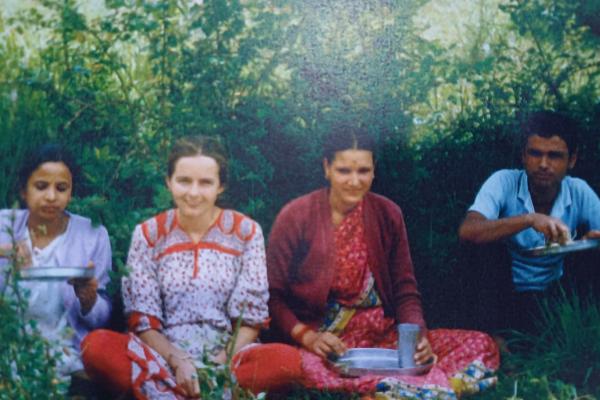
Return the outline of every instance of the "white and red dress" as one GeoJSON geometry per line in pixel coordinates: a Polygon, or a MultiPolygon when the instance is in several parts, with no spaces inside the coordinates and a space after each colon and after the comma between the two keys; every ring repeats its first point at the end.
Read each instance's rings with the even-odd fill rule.
{"type": "MultiPolygon", "coordinates": [[[[160,331],[170,342],[190,355],[198,367],[221,351],[232,336],[235,321],[240,320],[244,326],[261,327],[268,323],[268,291],[263,234],[259,224],[242,214],[231,210],[223,210],[202,239],[196,243],[179,227],[176,210],[168,210],[138,225],[134,231],[127,262],[130,272],[122,281],[122,292],[130,333],[126,341],[121,337],[121,347],[126,343],[127,365],[120,374],[130,373],[131,388],[137,398],[184,398],[166,361],[156,352],[142,342],[135,334],[150,329],[160,331]]],[[[268,387],[274,374],[281,381],[290,368],[282,364],[284,371],[272,362],[274,353],[287,355],[286,351],[295,351],[290,346],[276,345],[255,345],[238,353],[232,367],[240,383],[256,390],[263,389],[263,383],[268,387]],[[260,364],[264,356],[271,361],[269,369],[260,364]]],[[[122,376],[107,377],[95,350],[88,357],[84,351],[86,370],[104,380],[123,380],[122,376]]],[[[96,335],[92,340],[86,341],[83,346],[97,347],[107,340],[96,335]]],[[[116,384],[123,389],[130,389],[124,384],[116,384]]]]}

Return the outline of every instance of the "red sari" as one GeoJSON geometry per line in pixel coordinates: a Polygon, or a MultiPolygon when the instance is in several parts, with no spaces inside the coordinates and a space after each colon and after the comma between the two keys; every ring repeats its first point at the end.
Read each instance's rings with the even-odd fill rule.
{"type": "MultiPolygon", "coordinates": [[[[419,376],[408,376],[402,375],[385,379],[381,376],[370,375],[353,378],[341,377],[327,362],[310,352],[301,349],[304,374],[304,384],[311,388],[366,393],[379,392],[383,395],[421,396],[434,394],[438,398],[453,398],[465,391],[477,391],[494,383],[496,378],[489,376],[499,365],[499,354],[496,345],[489,336],[481,332],[460,330],[437,329],[428,332],[427,337],[438,360],[427,374],[419,376]]],[[[395,349],[397,345],[396,321],[384,315],[383,309],[375,288],[373,277],[369,268],[362,214],[362,202],[347,216],[335,230],[336,274],[330,294],[329,311],[321,331],[329,331],[339,336],[348,348],[363,347],[375,347],[395,349]]]]}

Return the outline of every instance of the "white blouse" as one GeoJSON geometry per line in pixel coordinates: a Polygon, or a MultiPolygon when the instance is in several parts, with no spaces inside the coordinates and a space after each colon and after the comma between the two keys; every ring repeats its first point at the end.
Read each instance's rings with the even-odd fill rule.
{"type": "MultiPolygon", "coordinates": [[[[75,346],[73,339],[74,330],[69,329],[68,312],[64,305],[62,294],[64,280],[35,280],[27,281],[21,280],[18,285],[27,293],[28,307],[25,314],[26,320],[36,320],[37,327],[42,336],[50,342],[53,350],[59,355],[57,368],[59,376],[64,377],[77,370],[84,369],[81,362],[79,348],[75,346]]],[[[57,252],[64,243],[70,223],[64,233],[55,238],[52,242],[42,249],[33,246],[28,229],[25,235],[25,241],[32,256],[32,264],[29,268],[57,267],[61,265],[57,257],[57,252]]]]}

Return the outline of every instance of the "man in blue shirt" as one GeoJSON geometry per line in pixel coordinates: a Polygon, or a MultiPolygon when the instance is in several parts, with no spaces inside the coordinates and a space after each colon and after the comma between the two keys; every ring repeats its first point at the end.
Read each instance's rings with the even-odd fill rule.
{"type": "Polygon", "coordinates": [[[584,180],[567,176],[567,172],[575,165],[577,158],[577,127],[575,122],[567,116],[555,112],[541,111],[531,115],[523,126],[523,170],[501,170],[494,173],[482,186],[459,229],[460,241],[478,244],[506,241],[511,258],[512,288],[510,299],[504,299],[503,304],[513,310],[506,327],[531,332],[538,307],[537,303],[554,291],[563,272],[564,255],[540,257],[527,257],[521,254],[523,250],[544,245],[549,242],[564,243],[571,239],[600,238],[600,199],[584,180]]]}

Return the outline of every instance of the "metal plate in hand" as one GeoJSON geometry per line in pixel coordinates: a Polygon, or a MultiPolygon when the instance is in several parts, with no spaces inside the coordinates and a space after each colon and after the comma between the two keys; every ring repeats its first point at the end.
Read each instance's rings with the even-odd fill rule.
{"type": "Polygon", "coordinates": [[[522,251],[522,254],[526,256],[535,257],[551,255],[556,255],[599,248],[600,246],[600,239],[588,239],[586,240],[576,240],[563,245],[555,244],[550,244],[529,249],[522,251]]]}

